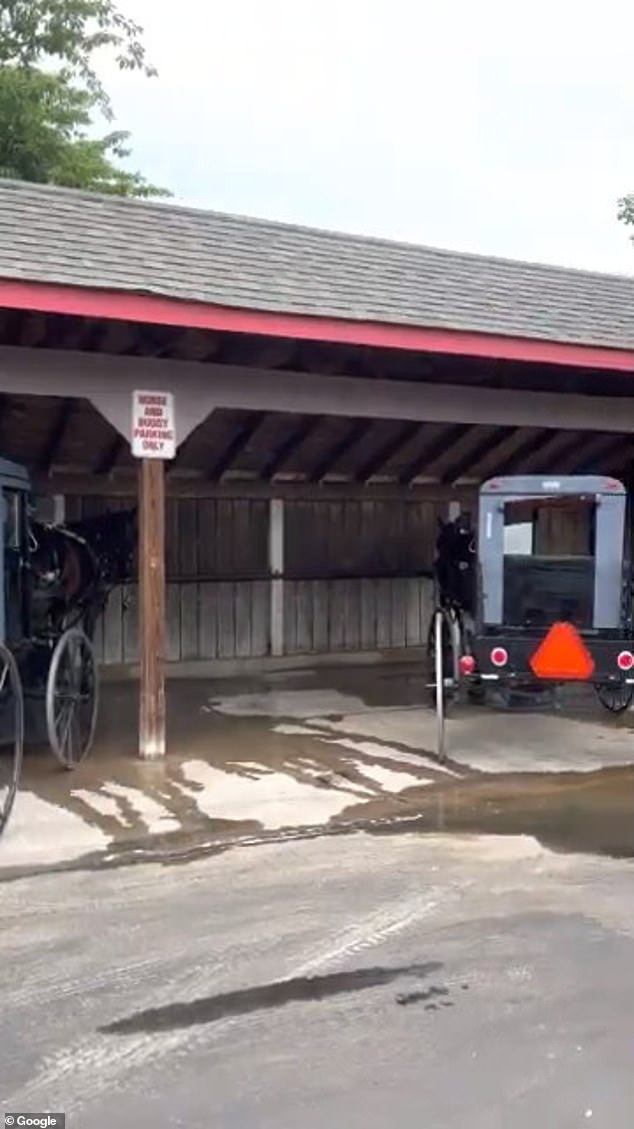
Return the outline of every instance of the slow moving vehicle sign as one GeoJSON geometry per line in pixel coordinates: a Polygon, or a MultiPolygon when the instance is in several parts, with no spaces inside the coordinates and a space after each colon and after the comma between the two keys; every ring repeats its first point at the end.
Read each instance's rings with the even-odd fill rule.
{"type": "Polygon", "coordinates": [[[161,391],[150,391],[134,390],[132,402],[132,433],[131,448],[133,457],[169,460],[175,458],[176,450],[174,410],[174,397],[172,393],[161,391]]]}

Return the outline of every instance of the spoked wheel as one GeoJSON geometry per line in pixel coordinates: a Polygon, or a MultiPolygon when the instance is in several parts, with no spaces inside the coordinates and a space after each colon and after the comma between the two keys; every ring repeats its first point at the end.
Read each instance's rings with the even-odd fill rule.
{"type": "Polygon", "coordinates": [[[0,749],[0,836],[9,822],[20,780],[23,757],[24,735],[24,705],[22,685],[18,667],[13,655],[4,644],[0,644],[0,731],[2,738],[0,749]]]}
{"type": "Polygon", "coordinates": [[[634,686],[619,682],[611,683],[599,683],[595,685],[595,689],[599,702],[610,712],[617,714],[624,712],[632,703],[634,699],[634,686]]]}
{"type": "Polygon", "coordinates": [[[49,744],[52,750],[64,767],[70,769],[78,765],[88,753],[93,742],[98,708],[98,684],[96,664],[93,648],[87,636],[78,628],[71,628],[61,636],[54,650],[49,670],[46,691],[46,720],[49,744]]]}

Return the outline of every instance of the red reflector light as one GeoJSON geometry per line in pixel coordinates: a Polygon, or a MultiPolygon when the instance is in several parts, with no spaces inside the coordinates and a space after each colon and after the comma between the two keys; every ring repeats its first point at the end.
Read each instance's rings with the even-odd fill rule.
{"type": "Polygon", "coordinates": [[[506,665],[508,661],[508,654],[505,648],[499,646],[494,648],[493,648],[490,654],[490,659],[493,665],[497,667],[502,667],[506,665]]]}
{"type": "Polygon", "coordinates": [[[459,669],[461,674],[466,675],[472,674],[475,670],[476,665],[474,657],[468,653],[460,657],[459,662],[459,669]]]}
{"type": "Polygon", "coordinates": [[[554,624],[529,661],[532,670],[537,677],[564,681],[583,680],[589,679],[594,671],[594,661],[577,630],[569,623],[561,622],[554,624]]]}
{"type": "Polygon", "coordinates": [[[617,658],[617,664],[620,669],[624,671],[630,671],[634,665],[634,654],[629,651],[625,650],[620,652],[617,658]]]}

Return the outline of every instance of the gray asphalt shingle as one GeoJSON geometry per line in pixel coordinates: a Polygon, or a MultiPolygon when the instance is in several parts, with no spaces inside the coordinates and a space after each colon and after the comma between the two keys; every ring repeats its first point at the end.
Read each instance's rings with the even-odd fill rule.
{"type": "Polygon", "coordinates": [[[124,200],[64,189],[0,180],[0,277],[137,292],[240,308],[428,327],[436,327],[621,348],[634,348],[634,277],[600,274],[453,252],[185,208],[166,203],[124,200]]]}

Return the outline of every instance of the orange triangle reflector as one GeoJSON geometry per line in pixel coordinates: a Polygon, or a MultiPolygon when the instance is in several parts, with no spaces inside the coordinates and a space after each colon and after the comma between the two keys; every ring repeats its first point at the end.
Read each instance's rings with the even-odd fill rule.
{"type": "Polygon", "coordinates": [[[548,633],[530,659],[529,664],[535,675],[539,678],[561,680],[588,680],[595,670],[594,661],[575,627],[568,622],[557,622],[551,627],[548,633]]]}

